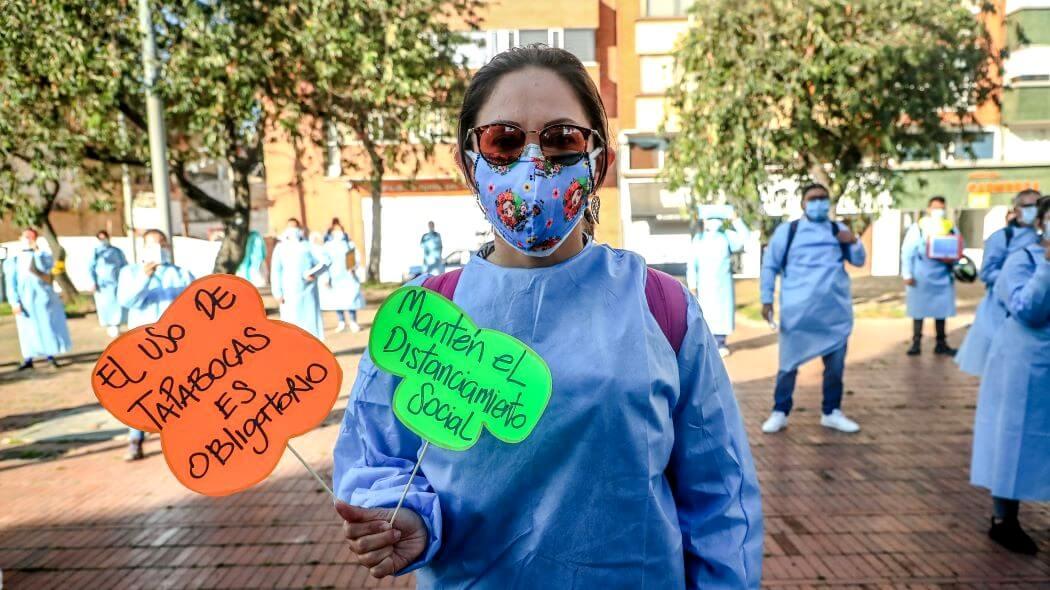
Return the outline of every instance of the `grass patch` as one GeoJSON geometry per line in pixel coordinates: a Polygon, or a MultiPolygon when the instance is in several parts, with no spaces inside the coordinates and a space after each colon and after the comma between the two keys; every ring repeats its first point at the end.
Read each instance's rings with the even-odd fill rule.
{"type": "MultiPolygon", "coordinates": [[[[80,317],[95,312],[94,300],[92,294],[80,293],[69,302],[64,304],[65,311],[67,316],[76,317],[80,317]]],[[[11,304],[6,301],[0,304],[0,317],[11,316],[12,312],[11,304]]]]}

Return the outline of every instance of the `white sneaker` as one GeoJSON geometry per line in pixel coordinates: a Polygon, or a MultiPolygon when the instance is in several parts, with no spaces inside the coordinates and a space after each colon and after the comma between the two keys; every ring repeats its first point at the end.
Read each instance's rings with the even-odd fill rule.
{"type": "Polygon", "coordinates": [[[114,338],[118,336],[119,334],[119,328],[116,326],[108,326],[106,330],[107,334],[111,337],[114,338]]]}
{"type": "Polygon", "coordinates": [[[821,419],[821,425],[825,427],[837,430],[846,433],[857,433],[860,429],[859,425],[845,416],[838,408],[830,414],[823,415],[821,419]]]}
{"type": "Polygon", "coordinates": [[[362,329],[360,325],[355,321],[351,321],[350,325],[350,331],[354,333],[358,333],[362,331],[362,329]]]}
{"type": "Polygon", "coordinates": [[[718,350],[720,357],[723,358],[730,356],[731,352],[727,347],[720,347],[718,350]]]}
{"type": "Polygon", "coordinates": [[[778,411],[773,411],[768,419],[763,424],[761,428],[763,433],[775,433],[780,431],[786,427],[788,422],[788,417],[784,412],[778,411]]]}
{"type": "Polygon", "coordinates": [[[346,323],[342,321],[339,321],[335,330],[337,332],[341,332],[345,330],[346,330],[346,323]]]}

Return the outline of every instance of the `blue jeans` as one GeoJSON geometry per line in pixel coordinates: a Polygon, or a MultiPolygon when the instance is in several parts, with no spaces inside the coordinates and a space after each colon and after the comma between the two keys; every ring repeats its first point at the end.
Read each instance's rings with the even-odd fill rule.
{"type": "MultiPolygon", "coordinates": [[[[843,381],[844,369],[847,347],[844,346],[823,356],[824,367],[822,413],[827,415],[840,408],[843,391],[843,381]]],[[[774,397],[775,402],[774,410],[789,414],[793,405],[792,397],[798,373],[797,369],[790,371],[780,371],[777,375],[774,397]]]]}
{"type": "Polygon", "coordinates": [[[145,437],[145,432],[133,428],[129,428],[129,442],[141,444],[145,437]]]}
{"type": "Polygon", "coordinates": [[[714,337],[719,348],[723,348],[726,347],[727,335],[723,335],[715,334],[714,337]]]}
{"type": "Polygon", "coordinates": [[[339,322],[346,322],[346,316],[349,316],[349,322],[356,322],[357,316],[357,310],[338,310],[336,311],[339,322]]]}

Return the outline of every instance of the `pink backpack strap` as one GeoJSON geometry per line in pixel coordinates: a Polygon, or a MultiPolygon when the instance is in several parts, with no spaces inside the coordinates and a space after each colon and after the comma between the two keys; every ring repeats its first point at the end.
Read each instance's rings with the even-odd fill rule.
{"type": "Polygon", "coordinates": [[[422,284],[422,287],[429,289],[441,295],[450,300],[453,299],[463,269],[459,268],[439,275],[427,277],[422,284]]]}
{"type": "Polygon", "coordinates": [[[645,293],[649,309],[677,355],[680,350],[687,330],[686,321],[687,303],[684,290],[680,282],[670,275],[647,266],[645,293]]]}

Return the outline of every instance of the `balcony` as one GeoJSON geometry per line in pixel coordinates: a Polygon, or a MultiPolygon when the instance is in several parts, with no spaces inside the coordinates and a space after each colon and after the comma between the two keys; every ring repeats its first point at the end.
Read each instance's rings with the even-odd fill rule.
{"type": "Polygon", "coordinates": [[[1008,126],[1050,124],[1050,85],[1044,86],[1021,86],[1004,89],[1002,97],[1002,123],[1008,126]]]}

